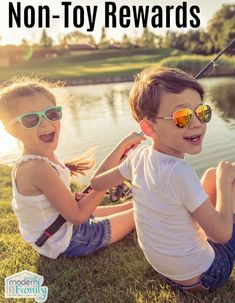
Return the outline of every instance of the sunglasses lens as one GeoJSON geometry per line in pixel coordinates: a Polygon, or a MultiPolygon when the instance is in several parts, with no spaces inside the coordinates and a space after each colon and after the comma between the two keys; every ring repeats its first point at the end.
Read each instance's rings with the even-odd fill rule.
{"type": "Polygon", "coordinates": [[[62,108],[60,107],[56,107],[54,108],[48,109],[45,113],[46,118],[51,121],[56,121],[61,119],[62,117],[62,108]]]}
{"type": "Polygon", "coordinates": [[[210,121],[212,115],[212,111],[210,106],[208,105],[199,105],[201,106],[197,107],[196,112],[195,110],[196,115],[201,122],[205,122],[206,123],[210,121]]]}
{"type": "Polygon", "coordinates": [[[175,112],[174,111],[173,117],[173,121],[176,126],[180,128],[184,128],[190,121],[192,117],[193,112],[189,109],[182,109],[175,112]]]}
{"type": "Polygon", "coordinates": [[[40,119],[38,114],[28,114],[24,116],[21,119],[21,121],[24,127],[27,128],[32,128],[38,125],[40,119]]]}

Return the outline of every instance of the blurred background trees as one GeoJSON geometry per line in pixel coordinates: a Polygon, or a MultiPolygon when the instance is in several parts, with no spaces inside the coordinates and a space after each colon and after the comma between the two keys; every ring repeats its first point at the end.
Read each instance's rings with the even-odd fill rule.
{"type": "Polygon", "coordinates": [[[131,37],[124,33],[120,41],[115,40],[107,35],[106,28],[102,27],[99,41],[95,41],[94,37],[90,34],[85,34],[77,30],[58,37],[58,42],[56,42],[50,37],[45,29],[42,32],[42,34],[38,43],[31,43],[33,42],[22,38],[21,46],[26,47],[28,46],[41,47],[48,51],[50,48],[68,50],[98,49],[119,48],[155,48],[159,49],[164,48],[171,48],[196,54],[206,55],[218,52],[225,47],[225,45],[235,37],[235,4],[224,4],[213,16],[209,21],[206,29],[182,31],[166,31],[164,35],[159,35],[159,29],[150,30],[146,27],[139,36],[131,37]]]}

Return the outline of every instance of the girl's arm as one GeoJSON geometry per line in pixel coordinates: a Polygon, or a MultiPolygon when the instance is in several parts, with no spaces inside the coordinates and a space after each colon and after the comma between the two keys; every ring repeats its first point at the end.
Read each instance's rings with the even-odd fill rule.
{"type": "Polygon", "coordinates": [[[199,207],[193,212],[193,215],[207,235],[210,238],[214,241],[220,243],[226,243],[230,239],[232,235],[233,223],[233,217],[232,184],[235,177],[235,170],[234,166],[228,163],[221,162],[218,167],[216,173],[216,190],[217,194],[216,203],[215,209],[208,199],[199,207]]]}
{"type": "Polygon", "coordinates": [[[90,181],[92,188],[99,192],[102,191],[106,190],[123,182],[125,179],[121,174],[119,171],[119,166],[117,166],[107,171],[97,175],[93,177],[92,178],[90,181]]]}
{"type": "Polygon", "coordinates": [[[78,202],[75,199],[74,194],[71,193],[69,189],[65,186],[58,173],[51,165],[44,161],[36,160],[34,163],[34,170],[30,169],[28,172],[28,178],[32,184],[36,188],[47,197],[56,210],[67,220],[74,224],[81,224],[85,222],[94,211],[100,203],[105,193],[106,192],[97,192],[93,190],[84,197],[78,202]]]}
{"type": "Polygon", "coordinates": [[[126,137],[114,148],[97,169],[91,179],[91,184],[94,189],[98,191],[105,190],[113,186],[120,184],[125,179],[120,173],[118,167],[120,163],[125,157],[127,152],[132,149],[139,145],[142,141],[147,139],[143,135],[133,132],[126,137]]]}

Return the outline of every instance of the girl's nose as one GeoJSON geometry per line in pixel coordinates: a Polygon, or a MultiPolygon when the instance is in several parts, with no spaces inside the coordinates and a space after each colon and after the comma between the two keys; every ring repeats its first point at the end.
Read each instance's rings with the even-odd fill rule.
{"type": "Polygon", "coordinates": [[[48,119],[47,119],[43,116],[41,116],[40,126],[45,125],[47,125],[51,123],[52,122],[48,121],[48,119]]]}

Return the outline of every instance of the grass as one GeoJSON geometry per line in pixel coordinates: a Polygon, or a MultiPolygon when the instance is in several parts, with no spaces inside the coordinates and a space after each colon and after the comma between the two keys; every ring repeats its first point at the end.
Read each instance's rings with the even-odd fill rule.
{"type": "Polygon", "coordinates": [[[29,75],[36,74],[41,76],[50,80],[55,80],[84,79],[98,77],[102,78],[109,77],[132,75],[148,65],[158,61],[167,56],[178,54],[180,52],[169,49],[161,50],[144,50],[135,49],[131,50],[109,50],[87,51],[76,52],[55,58],[48,58],[26,61],[21,64],[15,65],[5,68],[1,68],[2,72],[0,75],[0,81],[3,81],[15,75],[21,75],[19,74],[29,75]]]}
{"type": "MultiPolygon", "coordinates": [[[[193,74],[196,74],[195,70],[196,71],[200,71],[209,62],[215,57],[213,56],[206,56],[196,55],[183,54],[176,56],[172,56],[161,60],[160,64],[164,66],[175,67],[186,71],[193,74]]],[[[216,74],[217,76],[226,74],[233,75],[235,74],[235,59],[233,55],[233,57],[229,57],[224,55],[221,60],[220,58],[217,63],[218,67],[215,66],[216,74]]],[[[212,69],[212,68],[206,73],[209,74],[212,69]]]]}
{"type": "MultiPolygon", "coordinates": [[[[135,232],[131,234],[121,241],[110,247],[89,256],[71,259],[67,259],[61,257],[56,260],[50,260],[41,256],[37,253],[26,243],[22,239],[18,232],[17,221],[11,209],[11,191],[10,168],[0,164],[0,183],[1,187],[0,198],[0,214],[1,218],[0,233],[0,274],[1,278],[0,283],[0,302],[35,302],[34,300],[4,299],[4,278],[8,276],[23,270],[28,270],[44,276],[44,285],[49,287],[48,303],[62,303],[66,302],[73,303],[201,303],[234,303],[235,299],[235,271],[230,279],[225,286],[211,293],[196,294],[173,292],[171,288],[165,284],[163,280],[151,267],[147,262],[138,246],[135,232]]],[[[107,203],[107,199],[103,202],[107,203]]]]}
{"type": "MultiPolygon", "coordinates": [[[[32,76],[37,75],[50,80],[77,80],[82,80],[99,79],[99,83],[104,79],[116,77],[132,77],[145,67],[152,65],[161,65],[176,66],[194,74],[196,74],[213,57],[199,56],[184,53],[178,50],[168,49],[121,49],[119,50],[107,50],[85,51],[74,52],[55,58],[33,59],[25,61],[20,64],[10,66],[6,68],[1,68],[0,78],[0,82],[4,81],[16,75],[25,75],[32,76]]],[[[228,74],[235,73],[235,66],[234,59],[225,58],[223,65],[223,69],[220,69],[223,74],[228,74]]]]}

